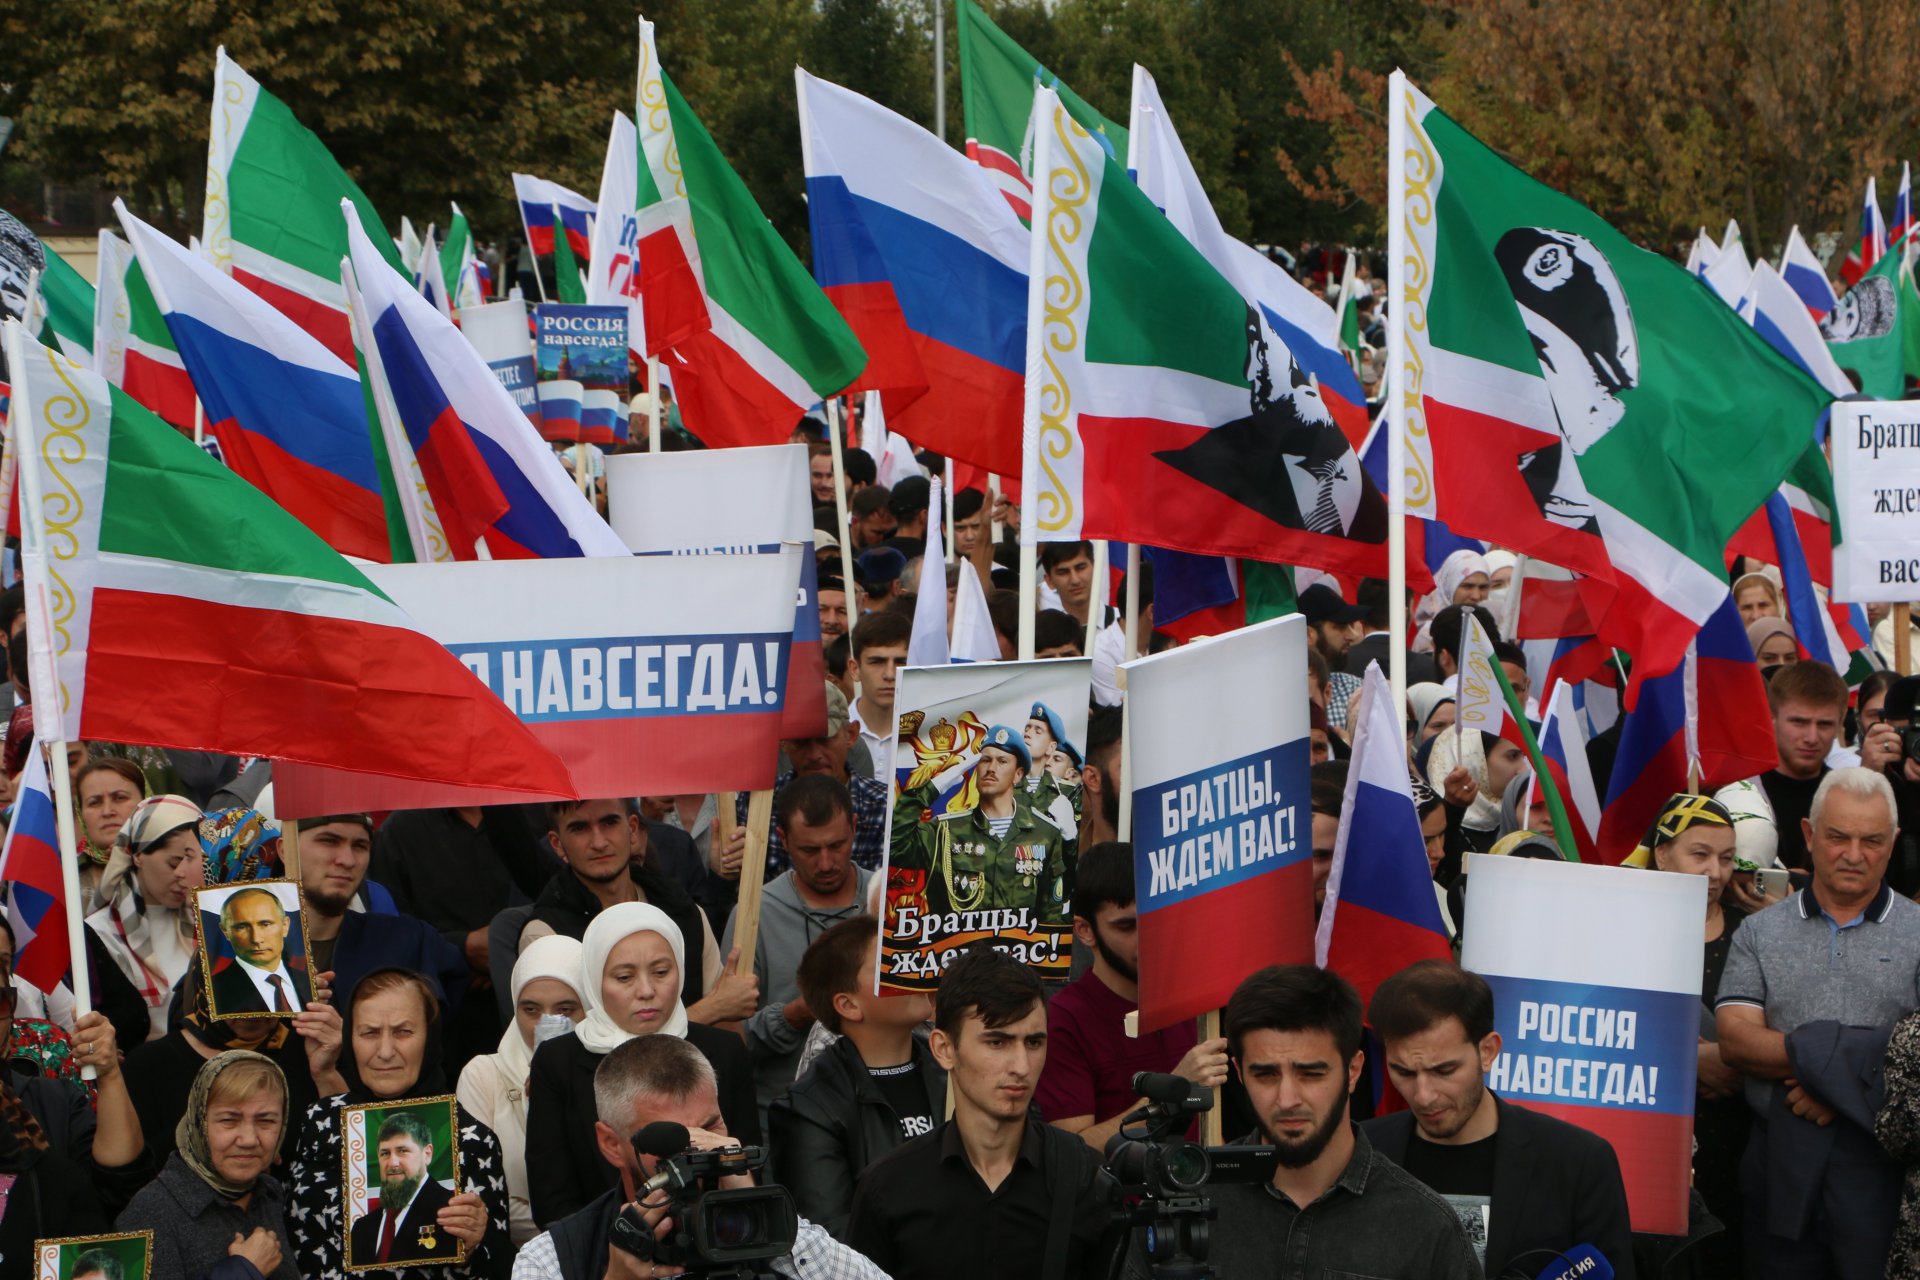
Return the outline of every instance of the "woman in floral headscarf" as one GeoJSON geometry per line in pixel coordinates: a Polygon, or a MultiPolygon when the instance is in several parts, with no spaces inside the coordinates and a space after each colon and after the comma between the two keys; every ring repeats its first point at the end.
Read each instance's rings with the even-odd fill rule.
{"type": "Polygon", "coordinates": [[[118,831],[114,851],[101,882],[101,907],[85,920],[113,962],[138,991],[149,1011],[150,1030],[146,1040],[164,1037],[174,989],[196,957],[195,933],[189,901],[190,890],[203,882],[203,859],[197,831],[202,817],[200,809],[184,796],[166,795],[142,801],[118,831]]]}
{"type": "MultiPolygon", "coordinates": [[[[307,1064],[306,1041],[314,1037],[338,1044],[339,1022],[310,1008],[292,1019],[254,1018],[213,1020],[201,967],[195,962],[178,988],[179,1026],[135,1050],[127,1059],[129,1087],[147,1146],[162,1160],[174,1149],[175,1133],[191,1084],[203,1065],[227,1049],[246,1049],[270,1058],[284,1073],[295,1117],[318,1096],[307,1064]]],[[[234,809],[203,816],[196,829],[206,884],[221,884],[277,876],[280,871],[280,832],[253,810],[234,809]]],[[[323,975],[316,975],[315,1000],[324,1001],[327,990],[323,975]]]]}

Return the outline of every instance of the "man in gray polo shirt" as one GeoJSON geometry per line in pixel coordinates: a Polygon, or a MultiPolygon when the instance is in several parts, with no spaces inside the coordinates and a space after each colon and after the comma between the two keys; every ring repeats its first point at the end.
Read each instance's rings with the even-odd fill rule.
{"type": "Polygon", "coordinates": [[[1803,826],[1814,877],[1808,888],[1745,921],[1733,936],[1715,1007],[1722,1060],[1746,1075],[1746,1095],[1757,1117],[1742,1169],[1742,1193],[1747,1203],[1747,1272],[1754,1277],[1882,1276],[1900,1189],[1900,1170],[1879,1153],[1870,1133],[1851,1123],[1835,1097],[1824,1097],[1796,1076],[1788,1040],[1814,1022],[1885,1030],[1920,1004],[1920,905],[1892,893],[1883,880],[1897,834],[1894,797],[1884,777],[1863,768],[1835,769],[1822,780],[1803,826]]]}

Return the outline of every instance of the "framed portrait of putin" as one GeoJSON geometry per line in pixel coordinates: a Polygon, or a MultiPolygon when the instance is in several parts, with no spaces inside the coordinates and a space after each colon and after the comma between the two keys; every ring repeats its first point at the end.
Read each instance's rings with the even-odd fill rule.
{"type": "Polygon", "coordinates": [[[347,1271],[464,1262],[466,1244],[439,1225],[438,1215],[460,1191],[455,1096],[441,1096],[345,1107],[342,1112],[344,1258],[347,1271]]]}
{"type": "Polygon", "coordinates": [[[34,1241],[35,1256],[34,1280],[146,1280],[150,1273],[153,1238],[152,1230],[39,1240],[34,1241]]]}
{"type": "Polygon", "coordinates": [[[291,880],[261,879],[193,890],[199,941],[198,948],[212,1019],[221,1020],[244,1018],[291,1018],[305,1009],[312,996],[303,900],[299,884],[291,880]]]}

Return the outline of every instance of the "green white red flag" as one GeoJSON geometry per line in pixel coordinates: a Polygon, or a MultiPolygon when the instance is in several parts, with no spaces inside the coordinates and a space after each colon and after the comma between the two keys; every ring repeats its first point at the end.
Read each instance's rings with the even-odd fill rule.
{"type": "Polygon", "coordinates": [[[110,229],[99,232],[96,277],[94,369],[110,383],[172,425],[191,434],[196,414],[196,393],[133,249],[110,229]]]}
{"type": "Polygon", "coordinates": [[[343,197],[352,200],[365,230],[389,263],[407,279],[413,278],[370,201],[315,134],[296,119],[291,111],[221,50],[216,60],[206,199],[201,242],[211,261],[288,316],[349,365],[355,353],[338,268],[349,247],[338,204],[343,197]]]}
{"type": "Polygon", "coordinates": [[[1632,653],[1636,683],[1677,667],[1691,639],[1728,593],[1723,554],[1733,533],[1773,493],[1809,443],[1830,395],[1677,263],[1637,245],[1582,205],[1511,166],[1398,76],[1390,106],[1406,129],[1405,151],[1390,162],[1407,176],[1404,208],[1391,213],[1406,229],[1405,297],[1390,300],[1389,315],[1405,326],[1405,479],[1409,514],[1442,520],[1456,533],[1487,540],[1589,576],[1582,587],[1601,642],[1632,653]]]}
{"type": "Polygon", "coordinates": [[[636,117],[641,153],[637,184],[639,275],[649,356],[661,353],[687,428],[709,446],[767,444],[783,442],[806,409],[849,386],[865,367],[866,353],[818,285],[775,230],[658,61],[652,23],[641,20],[636,117]]]}
{"type": "Polygon", "coordinates": [[[429,637],[350,563],[256,489],[91,371],[27,340],[25,330],[9,321],[5,338],[13,374],[13,426],[22,438],[23,553],[34,662],[50,662],[61,716],[40,707],[41,734],[277,758],[419,781],[500,787],[530,798],[572,796],[569,771],[458,659],[429,637]]]}

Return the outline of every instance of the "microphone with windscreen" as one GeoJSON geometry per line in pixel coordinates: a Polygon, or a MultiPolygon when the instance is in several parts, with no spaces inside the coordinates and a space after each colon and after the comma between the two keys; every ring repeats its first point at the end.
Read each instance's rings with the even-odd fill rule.
{"type": "Polygon", "coordinates": [[[1580,1242],[1558,1253],[1545,1249],[1530,1250],[1513,1259],[1501,1274],[1501,1280],[1614,1280],[1614,1267],[1595,1245],[1580,1242]],[[1545,1266],[1536,1272],[1529,1270],[1541,1258],[1547,1259],[1545,1266]]]}

